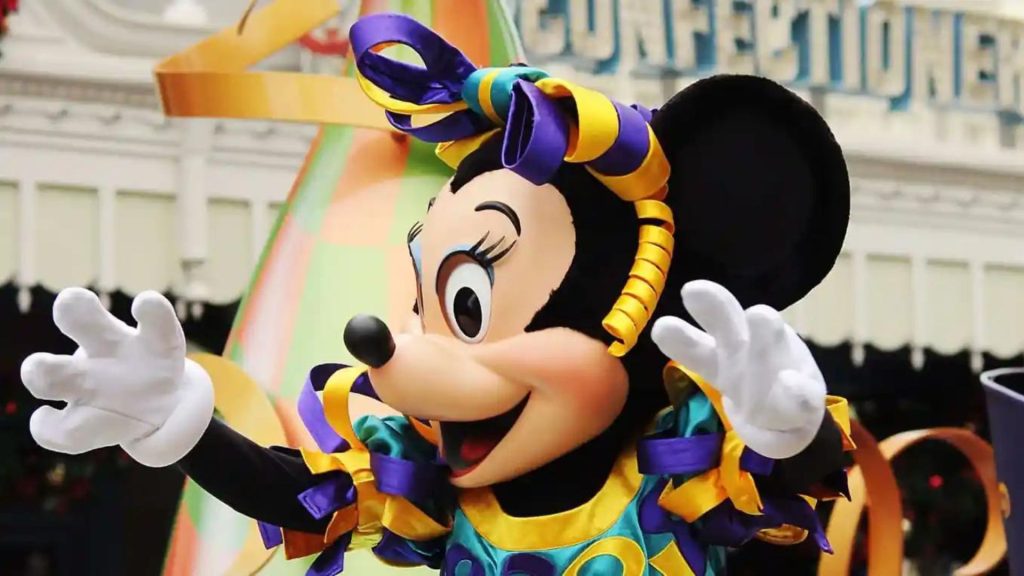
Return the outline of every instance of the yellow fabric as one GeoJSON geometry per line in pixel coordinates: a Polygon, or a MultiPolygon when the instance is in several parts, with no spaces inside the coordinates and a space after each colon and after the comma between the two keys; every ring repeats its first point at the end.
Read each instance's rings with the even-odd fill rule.
{"type": "Polygon", "coordinates": [[[718,467],[691,479],[678,487],[673,487],[670,483],[660,496],[658,502],[661,507],[692,523],[721,503],[728,497],[721,479],[721,471],[718,467]]]}
{"type": "Polygon", "coordinates": [[[556,99],[571,98],[575,104],[579,121],[573,128],[564,161],[574,163],[584,163],[589,162],[601,156],[613,145],[619,134],[619,124],[618,113],[612,101],[602,94],[593,90],[582,87],[571,82],[555,78],[545,78],[536,82],[536,87],[544,93],[556,99]]]}
{"type": "Polygon", "coordinates": [[[730,499],[738,510],[750,515],[760,515],[763,506],[753,475],[741,469],[740,461],[745,445],[736,430],[727,430],[723,442],[721,465],[721,480],[730,499]]]}
{"type": "Polygon", "coordinates": [[[494,81],[498,75],[501,69],[495,69],[490,72],[482,79],[478,88],[478,99],[482,110],[488,118],[496,125],[501,126],[504,122],[494,109],[491,99],[491,89],[494,81]]]}
{"type": "Polygon", "coordinates": [[[348,398],[355,381],[365,370],[355,367],[349,367],[338,370],[330,377],[325,385],[323,393],[323,401],[326,419],[333,429],[354,449],[360,448],[365,451],[362,441],[358,437],[353,428],[350,416],[348,398]]]}
{"type": "Polygon", "coordinates": [[[687,563],[681,553],[674,539],[661,551],[651,558],[649,562],[652,567],[659,572],[661,576],[694,576],[694,572],[687,563]]]}
{"type": "Polygon", "coordinates": [[[751,515],[760,515],[763,506],[755,480],[751,474],[740,467],[740,461],[745,445],[740,437],[732,428],[723,408],[721,394],[701,377],[675,362],[669,362],[665,369],[664,375],[666,382],[675,380],[684,375],[697,385],[708,398],[725,427],[720,466],[691,479],[677,487],[669,485],[659,499],[659,505],[692,523],[707,512],[728,498],[739,511],[751,515]]]}
{"type": "Polygon", "coordinates": [[[411,103],[394,98],[389,94],[356,71],[356,78],[359,86],[370,100],[385,110],[395,113],[409,115],[425,114],[434,115],[447,114],[467,109],[468,105],[462,100],[450,103],[422,104],[411,103]]]}
{"type": "Polygon", "coordinates": [[[230,26],[157,64],[154,71],[164,112],[169,116],[268,119],[313,123],[343,124],[362,127],[392,130],[382,111],[365,96],[355,79],[336,76],[275,72],[250,72],[245,70],[339,13],[337,0],[276,0],[244,19],[244,26],[230,26]]]}
{"type": "Polygon", "coordinates": [[[852,441],[850,419],[848,402],[845,398],[834,396],[826,396],[826,407],[829,412],[841,431],[844,451],[851,451],[856,449],[856,444],[852,441]]]}
{"type": "Polygon", "coordinates": [[[495,129],[472,137],[460,140],[441,143],[437,145],[435,152],[438,157],[446,164],[453,169],[456,169],[463,159],[477,149],[487,140],[496,134],[501,129],[495,129]]]}
{"type": "Polygon", "coordinates": [[[609,353],[620,357],[626,354],[634,345],[650,320],[665,286],[674,248],[674,221],[670,207],[662,201],[648,198],[634,202],[638,218],[645,223],[641,226],[638,247],[626,284],[612,309],[601,322],[607,332],[617,339],[609,348],[609,353]]]}
{"type": "Polygon", "coordinates": [[[563,576],[579,576],[586,564],[592,560],[602,556],[612,556],[619,560],[622,569],[621,576],[643,576],[646,571],[646,560],[645,555],[639,544],[632,539],[620,536],[599,540],[590,546],[574,560],[572,564],[563,572],[563,576]]]}
{"type": "Polygon", "coordinates": [[[592,500],[574,509],[542,517],[512,517],[505,514],[490,488],[465,489],[459,492],[459,506],[477,533],[494,546],[512,552],[525,552],[577,545],[599,536],[613,526],[639,491],[642,480],[635,451],[627,451],[619,459],[604,486],[592,500]]]}
{"type": "Polygon", "coordinates": [[[610,190],[626,201],[636,201],[651,197],[653,194],[660,193],[667,182],[671,169],[670,165],[651,127],[647,125],[650,145],[648,153],[640,167],[632,173],[620,176],[610,176],[604,175],[588,167],[588,171],[610,190]]]}

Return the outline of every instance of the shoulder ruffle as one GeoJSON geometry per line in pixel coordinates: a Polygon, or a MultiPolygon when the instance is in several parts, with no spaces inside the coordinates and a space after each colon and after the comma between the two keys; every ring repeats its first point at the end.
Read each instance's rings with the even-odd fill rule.
{"type": "Polygon", "coordinates": [[[424,423],[401,417],[365,417],[353,424],[349,416],[348,397],[353,392],[377,398],[364,371],[336,364],[318,366],[311,371],[299,399],[299,413],[319,450],[301,449],[302,456],[310,471],[321,481],[298,496],[304,507],[318,520],[331,517],[326,532],[321,535],[298,532],[260,523],[260,532],[268,548],[283,544],[288,559],[320,553],[307,574],[318,576],[340,573],[344,566],[344,554],[349,549],[369,548],[383,561],[394,564],[439,566],[443,557],[444,539],[451,529],[454,499],[446,471],[424,423]]]}

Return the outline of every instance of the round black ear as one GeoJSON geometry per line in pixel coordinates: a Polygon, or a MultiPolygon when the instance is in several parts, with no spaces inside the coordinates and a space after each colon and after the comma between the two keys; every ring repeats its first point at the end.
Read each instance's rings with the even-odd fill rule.
{"type": "Polygon", "coordinates": [[[679,307],[678,290],[689,280],[707,279],[724,285],[745,305],[768,304],[780,310],[795,302],[821,282],[833,266],[843,243],[849,216],[849,179],[842,152],[826,123],[813,107],[785,88],[765,78],[745,76],[717,76],[697,82],[678,94],[654,114],[651,124],[672,166],[667,202],[672,206],[677,226],[675,255],[662,304],[679,307]]]}

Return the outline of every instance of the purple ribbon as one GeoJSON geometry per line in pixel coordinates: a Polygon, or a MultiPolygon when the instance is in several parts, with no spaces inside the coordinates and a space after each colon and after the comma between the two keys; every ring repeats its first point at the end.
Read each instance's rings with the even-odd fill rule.
{"type": "MultiPolygon", "coordinates": [[[[638,466],[641,473],[648,475],[661,475],[665,476],[698,474],[719,466],[721,458],[721,450],[724,434],[716,433],[682,437],[666,437],[673,432],[665,432],[660,434],[646,437],[638,443],[638,466]]],[[[740,466],[744,471],[763,476],[771,474],[775,461],[745,447],[740,459],[740,466]]]]}
{"type": "Polygon", "coordinates": [[[280,527],[274,525],[263,521],[257,521],[258,528],[263,544],[266,549],[271,549],[283,544],[283,535],[280,527]]]}
{"type": "Polygon", "coordinates": [[[382,533],[382,539],[372,550],[377,557],[389,563],[412,565],[424,565],[434,568],[440,567],[441,554],[439,553],[443,548],[443,537],[431,542],[427,545],[428,549],[437,549],[438,553],[431,554],[423,553],[413,548],[409,542],[385,528],[382,533]]]}
{"type": "Polygon", "coordinates": [[[356,490],[348,474],[330,473],[330,477],[299,494],[298,499],[306,509],[315,519],[319,520],[324,518],[338,510],[355,503],[357,497],[356,490]]]}
{"type": "MultiPolygon", "coordinates": [[[[351,27],[350,36],[357,69],[372,84],[398,100],[419,105],[448,104],[466,100],[462,92],[472,74],[478,70],[460,51],[435,33],[408,16],[396,14],[375,14],[361,18],[351,27]],[[410,65],[373,52],[372,48],[387,43],[405,44],[421,56],[425,66],[410,65]]],[[[509,84],[509,103],[502,155],[504,166],[537,185],[547,183],[562,164],[568,144],[570,111],[558,101],[541,92],[526,75],[509,84]]],[[[613,102],[618,116],[618,137],[605,153],[587,164],[591,169],[608,176],[626,175],[640,168],[649,151],[650,141],[648,125],[652,112],[641,106],[626,106],[613,102]]],[[[440,120],[424,126],[414,126],[411,115],[387,112],[390,123],[397,129],[427,142],[437,143],[460,140],[502,126],[470,108],[449,114],[440,120]]],[[[495,101],[495,110],[504,108],[495,101]]]]}
{"type": "Polygon", "coordinates": [[[800,497],[770,497],[763,500],[762,516],[747,515],[737,510],[730,501],[726,500],[704,515],[701,519],[701,540],[706,543],[733,547],[739,546],[750,540],[761,530],[774,528],[787,524],[807,530],[820,549],[831,554],[832,550],[814,508],[800,497]]]}
{"type": "Polygon", "coordinates": [[[323,390],[328,380],[336,371],[346,366],[339,364],[321,364],[313,368],[310,372],[298,398],[297,409],[301,419],[322,452],[328,453],[341,452],[349,448],[348,444],[328,423],[322,404],[316,393],[323,390]]]}
{"type": "Polygon", "coordinates": [[[567,150],[569,127],[566,119],[556,103],[547,97],[532,83],[518,79],[513,85],[508,124],[504,136],[502,155],[503,166],[537,185],[547,183],[560,166],[567,150]]]}
{"type": "Polygon", "coordinates": [[[535,576],[555,576],[556,572],[554,564],[546,558],[536,554],[520,553],[508,557],[501,571],[502,576],[524,575],[535,576]]]}
{"type": "Polygon", "coordinates": [[[438,464],[412,461],[388,456],[381,454],[371,453],[371,465],[378,490],[383,493],[402,497],[414,501],[423,501],[435,496],[446,492],[447,483],[444,468],[438,464]]]}
{"type": "Polygon", "coordinates": [[[661,435],[646,437],[638,443],[637,453],[639,470],[642,474],[663,476],[699,474],[718,466],[721,458],[721,448],[724,435],[719,433],[715,434],[706,434],[684,437],[664,437],[672,432],[666,432],[661,435]]]}
{"type": "Polygon", "coordinates": [[[336,576],[344,571],[344,559],[345,553],[351,542],[352,533],[349,532],[344,534],[336,541],[324,551],[320,553],[307,571],[306,576],[336,576]]]}
{"type": "MultiPolygon", "coordinates": [[[[327,453],[343,452],[349,449],[348,443],[335,431],[326,418],[322,403],[316,392],[322,392],[330,378],[335,372],[348,367],[342,364],[322,364],[314,367],[309,373],[306,381],[300,392],[298,400],[298,412],[304,424],[322,452],[327,453]]],[[[355,379],[351,391],[379,401],[378,396],[374,390],[367,374],[364,372],[355,379]]]]}
{"type": "MultiPolygon", "coordinates": [[[[397,99],[421,105],[454,103],[462,100],[461,89],[466,80],[477,68],[460,51],[431,30],[409,17],[399,14],[376,14],[359,19],[351,28],[349,35],[357,68],[364,77],[397,99]],[[373,47],[385,43],[396,43],[408,46],[423,59],[425,66],[414,65],[391,59],[371,51],[373,47]]],[[[443,119],[427,126],[414,127],[410,115],[386,112],[388,119],[395,128],[425,141],[434,143],[462,139],[484,131],[492,127],[490,122],[467,109],[449,115],[443,119]]]]}
{"type": "Polygon", "coordinates": [[[672,518],[668,511],[659,505],[658,500],[669,480],[661,479],[642,501],[639,513],[640,526],[645,532],[653,534],[666,533],[672,534],[679,550],[687,564],[696,576],[704,576],[706,571],[707,557],[706,550],[694,537],[692,533],[693,527],[684,521],[672,518]]]}

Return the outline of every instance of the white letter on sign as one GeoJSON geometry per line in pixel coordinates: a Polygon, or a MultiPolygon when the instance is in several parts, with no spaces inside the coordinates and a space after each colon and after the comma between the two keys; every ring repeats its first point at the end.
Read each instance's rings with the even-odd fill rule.
{"type": "Polygon", "coordinates": [[[867,28],[865,40],[866,44],[867,90],[874,94],[891,97],[902,95],[906,89],[906,21],[904,8],[889,1],[880,1],[868,8],[866,23],[867,28]]]}
{"type": "Polygon", "coordinates": [[[715,22],[716,32],[716,53],[718,72],[741,74],[754,74],[755,70],[754,60],[750,51],[741,50],[739,44],[752,45],[752,37],[751,14],[749,2],[745,0],[714,0],[716,12],[715,22]],[[734,7],[742,7],[742,10],[734,10],[734,7]]]}
{"type": "Polygon", "coordinates": [[[796,17],[796,9],[794,0],[769,1],[765,0],[755,0],[756,13],[754,19],[756,44],[757,70],[762,75],[783,83],[795,80],[798,72],[798,50],[792,41],[792,24],[796,17]]]}
{"type": "Polygon", "coordinates": [[[681,71],[693,71],[697,68],[696,49],[696,34],[708,34],[710,30],[710,18],[707,8],[703,5],[694,4],[689,0],[670,0],[672,8],[670,12],[673,26],[673,32],[674,66],[681,71]]]}
{"type": "Polygon", "coordinates": [[[815,86],[828,86],[831,81],[831,71],[830,48],[831,44],[830,31],[830,17],[840,17],[840,0],[803,0],[802,6],[808,11],[809,31],[806,49],[809,53],[810,61],[810,83],[815,86]]]}
{"type": "Polygon", "coordinates": [[[954,72],[953,20],[952,13],[944,11],[934,11],[923,8],[914,8],[913,60],[912,69],[913,74],[912,91],[914,100],[923,103],[935,102],[945,104],[950,103],[953,99],[955,91],[954,72]]]}
{"type": "Polygon", "coordinates": [[[571,0],[569,5],[570,23],[572,38],[572,46],[574,54],[594,62],[600,62],[611,58],[615,49],[614,20],[615,15],[612,0],[571,0]],[[592,17],[593,28],[589,25],[592,17]],[[594,8],[591,14],[591,2],[594,8]]]}
{"type": "Polygon", "coordinates": [[[668,66],[667,35],[664,13],[660,5],[652,7],[650,0],[620,0],[621,4],[619,20],[621,44],[621,65],[630,71],[642,62],[654,67],[660,68],[668,66]],[[643,49],[643,58],[641,58],[638,49],[641,45],[643,49]]]}
{"type": "Polygon", "coordinates": [[[995,66],[995,55],[994,51],[996,22],[989,18],[965,14],[963,18],[962,37],[962,59],[961,100],[965,103],[978,106],[992,106],[996,101],[995,66]]]}
{"type": "Polygon", "coordinates": [[[564,16],[546,13],[548,2],[544,0],[522,0],[520,7],[520,31],[524,45],[532,55],[541,56],[557,56],[565,50],[567,45],[564,16]]]}
{"type": "Polygon", "coordinates": [[[998,52],[1000,56],[998,74],[999,103],[1002,110],[1015,111],[1024,115],[1024,24],[1016,21],[1004,21],[1000,29],[998,44],[998,52]]]}

